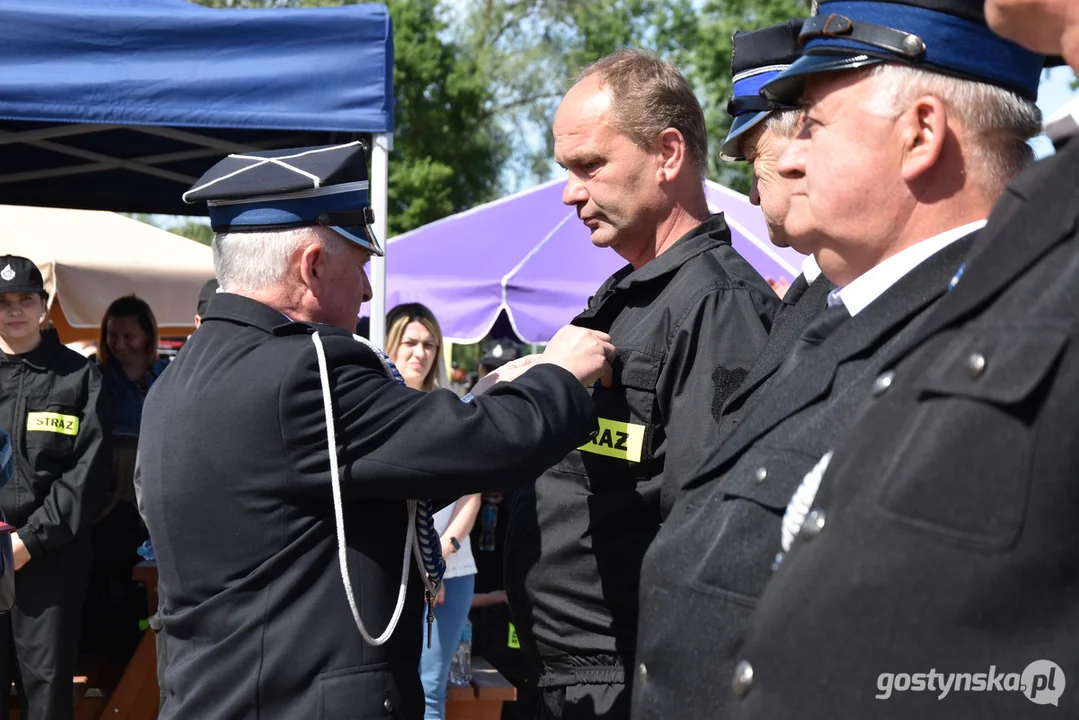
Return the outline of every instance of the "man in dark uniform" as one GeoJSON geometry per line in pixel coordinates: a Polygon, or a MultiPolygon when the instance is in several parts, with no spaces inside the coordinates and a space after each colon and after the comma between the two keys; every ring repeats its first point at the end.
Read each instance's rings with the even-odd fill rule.
{"type": "MultiPolygon", "coordinates": [[[[1048,134],[1059,144],[1058,153],[1024,172],[1005,190],[953,287],[912,337],[888,353],[873,393],[861,392],[864,404],[832,455],[817,492],[804,498],[810,516],[762,598],[740,654],[744,664],[736,685],[742,697],[728,717],[771,719],[795,717],[988,718],[1076,717],[1079,712],[1079,635],[1079,492],[1079,444],[1075,440],[1079,370],[1075,293],[1079,280],[1079,110],[1073,104],[1046,125],[1048,134]]],[[[1041,52],[1061,53],[1079,70],[1079,9],[1074,2],[1047,0],[989,0],[984,9],[994,29],[1041,52]]],[[[1012,51],[980,25],[976,48],[978,62],[1012,51]]],[[[913,22],[904,8],[903,17],[877,21],[924,37],[928,28],[913,22]]]]}
{"type": "Polygon", "coordinates": [[[674,67],[638,51],[620,51],[587,68],[563,100],[553,123],[556,159],[570,174],[563,202],[575,206],[595,245],[610,248],[630,263],[604,283],[574,324],[609,332],[618,349],[611,388],[594,388],[591,396],[600,417],[600,432],[513,498],[506,547],[506,587],[520,643],[540,666],[541,717],[628,717],[630,697],[626,687],[636,644],[638,582],[642,555],[661,526],[660,491],[680,459],[667,452],[668,437],[702,434],[714,424],[710,410],[735,388],[764,345],[777,298],[757,272],[731,247],[730,234],[722,215],[710,215],[702,186],[707,162],[706,130],[702,111],[687,82],[674,67]]]}
{"type": "Polygon", "coordinates": [[[418,674],[423,577],[410,569],[413,551],[431,578],[439,573],[437,542],[432,544],[429,503],[404,502],[409,498],[452,497],[527,481],[588,437],[596,422],[589,395],[582,386],[608,371],[606,356],[614,353],[604,335],[570,327],[557,334],[545,353],[514,381],[498,383],[484,397],[461,400],[448,389],[422,393],[406,388],[384,355],[351,336],[360,304],[371,296],[364,269],[369,256],[381,252],[371,232],[365,148],[358,143],[231,156],[211,169],[185,199],[210,202],[216,272],[224,292],[215,296],[200,327],[147,397],[140,441],[141,505],[157,555],[163,631],[168,637],[162,718],[421,718],[424,704],[418,674]]]}
{"type": "MultiPolygon", "coordinates": [[[[777,160],[801,127],[801,108],[774,102],[760,96],[759,88],[802,55],[802,48],[798,41],[802,20],[793,20],[753,31],[738,31],[734,33],[731,61],[733,95],[726,108],[733,121],[721,148],[721,158],[727,161],[750,163],[754,170],[749,196],[751,202],[761,207],[772,243],[781,247],[791,246],[783,226],[795,181],[778,174],[777,160]]],[[[810,286],[814,286],[813,299],[803,306],[795,326],[802,324],[813,316],[810,306],[819,310],[824,307],[827,292],[834,287],[826,278],[820,283],[814,283],[821,274],[813,256],[809,255],[803,263],[803,271],[782,294],[782,303],[773,319],[775,324],[797,305],[810,286]]],[[[744,386],[728,403],[749,390],[744,386]]],[[[756,366],[753,375],[760,375],[763,368],[756,366]]],[[[774,346],[775,327],[768,345],[774,346]]]]}
{"type": "MultiPolygon", "coordinates": [[[[835,70],[810,82],[805,94],[805,125],[778,161],[778,171],[796,182],[785,226],[794,248],[815,254],[825,274],[840,288],[829,294],[829,307],[809,324],[759,398],[690,482],[646,558],[642,572],[642,621],[634,718],[727,717],[738,701],[730,682],[743,695],[753,682],[753,667],[739,664],[739,650],[755,604],[805,512],[801,506],[815,466],[850,423],[869,386],[886,392],[889,378],[878,378],[886,355],[917,331],[921,320],[944,295],[1005,182],[1031,159],[1026,140],[1038,131],[1035,97],[1042,58],[1000,39],[971,65],[954,31],[969,25],[975,38],[990,34],[976,18],[929,9],[919,6],[884,3],[822,3],[820,16],[807,20],[801,32],[807,54],[784,72],[789,74],[823,59],[835,70]],[[924,12],[933,19],[916,26],[929,63],[914,63],[900,52],[912,45],[903,22],[907,9],[919,18],[924,12]],[[843,72],[834,56],[818,55],[821,41],[831,52],[852,42],[870,44],[875,54],[843,59],[860,67],[843,72]],[[853,13],[854,32],[833,35],[840,9],[853,13]]],[[[838,682],[824,691],[808,665],[800,668],[803,687],[831,697],[846,691],[838,682]]],[[[807,717],[876,717],[867,709],[861,712],[807,712],[807,717]]],[[[791,603],[801,602],[808,590],[784,596],[791,603]]],[[[788,713],[766,712],[760,717],[779,718],[788,713]]],[[[798,643],[781,652],[803,652],[798,643]]],[[[785,78],[782,72],[764,88],[785,78]]],[[[804,527],[816,528],[816,515],[804,527]]]]}

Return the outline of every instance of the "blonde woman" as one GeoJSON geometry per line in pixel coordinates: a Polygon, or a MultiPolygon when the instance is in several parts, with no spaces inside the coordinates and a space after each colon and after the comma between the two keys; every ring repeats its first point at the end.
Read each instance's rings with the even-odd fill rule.
{"type": "MultiPolygon", "coordinates": [[[[471,551],[470,535],[480,507],[480,494],[464,496],[436,514],[434,520],[436,531],[440,533],[442,553],[446,561],[446,572],[436,605],[431,647],[424,646],[420,664],[420,673],[425,695],[425,720],[444,720],[449,668],[466,622],[474,590],[476,567],[471,551]]],[[[426,392],[445,385],[447,381],[443,365],[440,361],[443,343],[440,327],[432,312],[422,304],[414,303],[397,306],[390,311],[387,321],[387,353],[409,387],[426,392]]]]}

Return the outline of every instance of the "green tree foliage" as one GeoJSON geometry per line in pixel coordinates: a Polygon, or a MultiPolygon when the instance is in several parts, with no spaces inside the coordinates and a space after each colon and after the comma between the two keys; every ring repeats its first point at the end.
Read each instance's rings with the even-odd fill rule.
{"type": "Polygon", "coordinates": [[[209,246],[212,242],[214,236],[214,232],[208,224],[192,220],[179,224],[166,227],[168,231],[195,241],[201,244],[209,246]]]}
{"type": "MultiPolygon", "coordinates": [[[[487,59],[456,42],[444,16],[448,8],[439,0],[389,0],[387,4],[394,23],[395,57],[394,69],[395,107],[394,145],[389,164],[389,232],[392,236],[495,198],[500,192],[499,177],[512,149],[509,138],[496,120],[487,59]]],[[[200,4],[212,7],[320,7],[358,4],[352,0],[196,0],[200,4]]]]}
{"type": "Polygon", "coordinates": [[[728,163],[720,159],[719,148],[729,129],[731,120],[725,110],[732,91],[730,67],[734,31],[755,29],[809,15],[809,0],[706,0],[702,9],[698,40],[693,49],[693,74],[698,96],[704,109],[709,128],[711,177],[721,183],[743,192],[748,192],[751,175],[750,167],[743,163],[728,163]]]}
{"type": "MultiPolygon", "coordinates": [[[[808,0],[539,0],[387,0],[395,30],[395,68],[396,122],[394,148],[390,156],[389,219],[391,236],[488,200],[510,189],[550,179],[555,173],[550,125],[559,100],[582,67],[622,47],[640,47],[672,61],[688,77],[705,109],[710,139],[710,177],[742,191],[749,189],[749,167],[720,161],[718,148],[730,125],[725,109],[731,91],[730,68],[731,37],[736,29],[751,29],[809,14],[808,0]]],[[[355,4],[358,0],[191,0],[210,7],[307,7],[355,4]]]]}

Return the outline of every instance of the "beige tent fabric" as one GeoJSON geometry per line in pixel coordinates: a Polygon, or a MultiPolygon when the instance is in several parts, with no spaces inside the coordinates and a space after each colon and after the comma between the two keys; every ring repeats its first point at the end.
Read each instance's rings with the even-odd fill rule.
{"type": "Polygon", "coordinates": [[[127,217],[108,212],[0,205],[0,255],[12,254],[28,257],[42,270],[53,306],[58,299],[68,323],[74,328],[98,328],[105,311],[111,302],[122,295],[133,293],[149,302],[160,328],[190,328],[200,289],[214,274],[210,248],[191,240],[127,217]]]}

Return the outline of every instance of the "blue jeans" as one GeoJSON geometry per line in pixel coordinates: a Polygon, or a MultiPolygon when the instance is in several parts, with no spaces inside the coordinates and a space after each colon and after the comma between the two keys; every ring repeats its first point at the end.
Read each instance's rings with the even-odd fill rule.
{"type": "Polygon", "coordinates": [[[431,647],[427,649],[426,638],[426,605],[424,609],[424,633],[423,648],[419,669],[426,702],[425,720],[444,720],[446,695],[450,667],[465,626],[474,592],[475,575],[466,575],[445,580],[445,602],[435,608],[431,647]]]}

